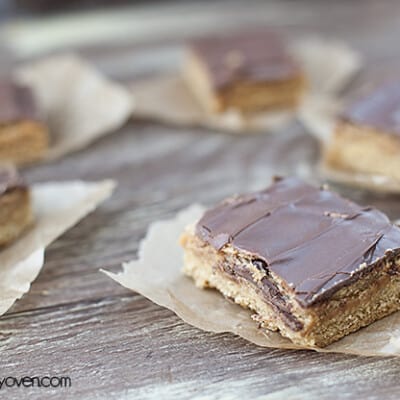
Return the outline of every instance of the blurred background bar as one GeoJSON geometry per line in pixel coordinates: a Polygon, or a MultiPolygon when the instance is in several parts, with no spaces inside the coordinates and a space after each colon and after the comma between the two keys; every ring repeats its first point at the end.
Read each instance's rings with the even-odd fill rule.
{"type": "MultiPolygon", "coordinates": [[[[104,8],[111,8],[120,5],[131,3],[131,4],[148,3],[148,1],[142,0],[143,1],[138,0],[134,1],[130,0],[70,0],[13,0],[1,0],[1,6],[0,10],[3,12],[24,13],[28,12],[40,14],[47,13],[51,13],[63,11],[79,11],[88,10],[101,7],[104,8]]],[[[159,3],[162,1],[155,1],[152,3],[159,3]]]]}

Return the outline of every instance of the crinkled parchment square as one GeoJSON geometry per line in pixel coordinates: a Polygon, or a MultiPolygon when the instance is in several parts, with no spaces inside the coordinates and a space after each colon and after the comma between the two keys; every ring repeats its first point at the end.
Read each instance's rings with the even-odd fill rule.
{"type": "Polygon", "coordinates": [[[15,78],[33,89],[41,113],[50,130],[50,148],[46,156],[47,159],[55,159],[73,151],[80,149],[88,145],[96,139],[122,126],[130,116],[133,108],[133,100],[129,91],[121,85],[111,81],[105,77],[87,62],[77,56],[70,54],[52,56],[23,65],[15,73],[15,78]]]}
{"type": "MultiPolygon", "coordinates": [[[[186,322],[202,330],[219,333],[224,332],[231,332],[259,346],[290,349],[301,349],[277,333],[273,332],[266,332],[258,328],[257,324],[250,318],[250,312],[228,301],[215,290],[202,290],[195,287],[193,282],[182,274],[183,252],[178,243],[178,238],[187,225],[198,220],[204,211],[204,207],[197,205],[193,205],[178,213],[174,218],[168,220],[155,222],[150,225],[146,236],[140,244],[138,259],[124,264],[122,273],[103,272],[127,288],[139,293],[157,304],[170,309],[186,322]]],[[[358,331],[323,349],[312,349],[319,351],[345,353],[369,356],[400,356],[400,311],[358,331]]]]}
{"type": "Polygon", "coordinates": [[[0,255],[0,315],[4,314],[16,300],[29,291],[30,286],[39,273],[44,263],[45,248],[59,236],[96,208],[99,204],[110,196],[115,186],[113,181],[108,180],[97,182],[72,181],[43,183],[33,185],[31,189],[32,202],[35,219],[34,225],[21,237],[11,245],[1,250],[0,255]]]}

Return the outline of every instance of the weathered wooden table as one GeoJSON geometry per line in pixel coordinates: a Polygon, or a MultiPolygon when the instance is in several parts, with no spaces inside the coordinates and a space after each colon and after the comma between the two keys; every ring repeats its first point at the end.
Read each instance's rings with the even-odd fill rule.
{"type": "MultiPolygon", "coordinates": [[[[297,124],[273,136],[238,137],[197,129],[180,129],[150,122],[135,121],[91,146],[60,161],[27,169],[22,172],[30,182],[81,178],[90,180],[113,178],[120,184],[113,197],[47,249],[45,267],[28,294],[0,319],[1,376],[63,375],[71,377],[72,387],[63,389],[11,388],[0,390],[0,397],[9,399],[32,398],[144,399],[149,398],[257,398],[273,399],[400,398],[400,358],[369,358],[304,351],[282,351],[257,347],[229,334],[208,334],[187,325],[170,312],[121,287],[99,272],[100,267],[118,270],[122,261],[135,257],[139,242],[151,221],[171,216],[177,210],[195,201],[211,203],[231,193],[266,186],[270,170],[283,174],[293,173],[300,162],[313,166],[318,157],[318,144],[297,124]]],[[[284,29],[291,35],[318,33],[346,40],[364,54],[366,68],[352,88],[376,75],[395,74],[400,65],[399,34],[400,3],[396,1],[339,1],[331,2],[301,0],[297,1],[188,3],[139,6],[115,13],[60,18],[55,25],[46,19],[37,23],[26,22],[11,36],[1,35],[14,50],[1,55],[2,73],[17,60],[60,48],[75,48],[114,78],[125,80],[170,65],[171,47],[189,35],[251,25],[269,25],[284,29]]],[[[358,200],[374,204],[396,218],[400,216],[400,198],[366,196],[358,192],[346,190],[347,194],[358,200]]]]}

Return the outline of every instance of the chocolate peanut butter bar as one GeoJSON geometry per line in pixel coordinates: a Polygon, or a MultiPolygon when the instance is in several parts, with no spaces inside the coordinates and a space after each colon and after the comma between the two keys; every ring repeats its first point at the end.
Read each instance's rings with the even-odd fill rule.
{"type": "Polygon", "coordinates": [[[388,83],[378,88],[374,92],[350,105],[343,113],[337,125],[330,142],[326,148],[324,156],[325,163],[330,167],[350,171],[387,176],[400,181],[400,81],[388,83]]]}
{"type": "Polygon", "coordinates": [[[33,95],[30,89],[11,81],[2,80],[0,83],[0,162],[11,162],[17,164],[24,164],[32,162],[42,158],[48,147],[48,131],[45,125],[39,117],[33,95]]]}
{"type": "Polygon", "coordinates": [[[280,108],[292,108],[298,104],[305,85],[305,78],[300,68],[287,52],[279,37],[272,33],[264,31],[238,34],[227,37],[212,37],[195,40],[190,43],[184,67],[184,75],[188,85],[205,110],[212,112],[222,112],[232,108],[245,112],[249,112],[280,108]]]}
{"type": "Polygon", "coordinates": [[[324,347],[350,333],[400,309],[400,228],[392,224],[383,213],[371,207],[362,207],[324,188],[315,188],[295,178],[276,179],[268,189],[259,192],[230,198],[205,213],[195,226],[187,228],[181,239],[181,243],[184,248],[184,272],[195,280],[196,286],[215,288],[228,298],[255,312],[254,319],[264,328],[278,332],[299,345],[324,347]]]}
{"type": "Polygon", "coordinates": [[[33,222],[33,215],[31,206],[30,193],[29,189],[19,176],[15,169],[8,167],[0,166],[0,247],[9,244],[21,235],[33,222]]]}

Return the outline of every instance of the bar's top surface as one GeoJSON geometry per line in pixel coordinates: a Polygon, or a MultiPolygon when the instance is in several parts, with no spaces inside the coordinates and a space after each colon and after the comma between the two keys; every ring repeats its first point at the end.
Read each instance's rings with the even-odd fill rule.
{"type": "Polygon", "coordinates": [[[367,96],[357,100],[346,109],[342,116],[343,119],[352,123],[363,125],[397,135],[400,135],[400,81],[396,82],[392,82],[382,85],[367,96]]]}
{"type": "Polygon", "coordinates": [[[0,125],[24,120],[38,120],[38,115],[32,91],[28,87],[22,86],[10,80],[0,80],[0,125]]]}
{"type": "Polygon", "coordinates": [[[276,81],[284,80],[299,74],[299,67],[290,56],[280,38],[275,33],[268,31],[258,31],[237,34],[230,36],[223,36],[200,38],[192,41],[189,45],[191,49],[205,65],[209,73],[212,84],[215,88],[223,88],[235,81],[240,80],[253,82],[276,81]]]}
{"type": "Polygon", "coordinates": [[[371,207],[362,207],[327,190],[313,187],[295,178],[283,178],[275,181],[269,188],[257,193],[239,196],[227,200],[206,212],[196,226],[196,234],[203,240],[219,250],[228,244],[266,262],[269,270],[278,276],[293,288],[299,303],[307,307],[327,297],[332,293],[355,279],[357,271],[363,270],[383,256],[388,249],[398,250],[400,246],[400,228],[391,224],[385,214],[371,207]]]}
{"type": "Polygon", "coordinates": [[[0,195],[4,194],[8,191],[13,189],[22,187],[26,187],[22,179],[15,168],[10,166],[0,165],[0,195]]]}

